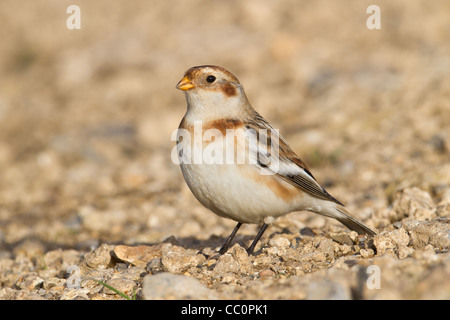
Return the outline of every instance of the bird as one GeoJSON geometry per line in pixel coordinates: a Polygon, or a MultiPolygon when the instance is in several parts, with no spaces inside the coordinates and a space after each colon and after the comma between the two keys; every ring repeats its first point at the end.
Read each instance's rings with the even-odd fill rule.
{"type": "Polygon", "coordinates": [[[336,219],[348,228],[362,235],[374,236],[376,233],[349,213],[342,203],[327,192],[317,181],[306,165],[290,147],[284,138],[252,107],[238,78],[223,67],[212,65],[200,65],[188,69],[175,87],[184,92],[187,103],[187,110],[178,127],[175,148],[182,174],[190,190],[199,202],[218,216],[233,220],[238,223],[219,251],[219,255],[226,253],[242,224],[260,224],[259,231],[247,251],[249,255],[254,254],[255,247],[269,225],[279,217],[295,211],[309,211],[317,214],[336,219]]]}

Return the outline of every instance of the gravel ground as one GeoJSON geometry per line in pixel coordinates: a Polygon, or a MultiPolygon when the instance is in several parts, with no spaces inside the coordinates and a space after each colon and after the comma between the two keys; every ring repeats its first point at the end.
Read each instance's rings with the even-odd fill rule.
{"type": "Polygon", "coordinates": [[[81,30],[66,29],[66,1],[36,0],[24,7],[17,1],[5,0],[1,8],[0,85],[0,295],[0,299],[124,299],[124,295],[135,299],[450,299],[450,291],[450,131],[450,26],[448,1],[376,1],[381,9],[381,30],[366,29],[368,1],[169,1],[132,1],[105,5],[101,2],[77,1],[81,9],[81,30]],[[185,111],[184,95],[173,88],[187,68],[201,64],[218,64],[232,71],[241,81],[253,106],[283,134],[293,149],[300,154],[320,183],[355,215],[379,233],[372,239],[364,239],[331,220],[306,212],[295,212],[279,219],[268,228],[252,257],[245,252],[258,226],[244,225],[227,253],[219,257],[216,252],[236,223],[215,216],[195,200],[170,156],[175,143],[170,139],[185,111]]]}

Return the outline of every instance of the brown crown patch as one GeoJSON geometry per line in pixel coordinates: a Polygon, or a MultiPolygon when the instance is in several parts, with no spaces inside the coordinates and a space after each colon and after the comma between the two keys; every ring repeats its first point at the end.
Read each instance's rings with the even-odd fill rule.
{"type": "Polygon", "coordinates": [[[186,71],[185,76],[188,76],[189,79],[193,79],[199,76],[208,72],[213,71],[221,73],[227,77],[229,81],[237,83],[239,83],[239,80],[230,72],[224,68],[219,66],[209,65],[203,65],[201,66],[197,66],[193,67],[186,71]]]}

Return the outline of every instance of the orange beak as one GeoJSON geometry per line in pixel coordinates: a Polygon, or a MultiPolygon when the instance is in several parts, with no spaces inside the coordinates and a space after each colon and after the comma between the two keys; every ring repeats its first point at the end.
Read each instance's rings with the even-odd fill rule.
{"type": "Polygon", "coordinates": [[[179,81],[176,87],[178,89],[185,91],[190,89],[194,87],[194,86],[188,78],[186,75],[182,80],[179,81]]]}

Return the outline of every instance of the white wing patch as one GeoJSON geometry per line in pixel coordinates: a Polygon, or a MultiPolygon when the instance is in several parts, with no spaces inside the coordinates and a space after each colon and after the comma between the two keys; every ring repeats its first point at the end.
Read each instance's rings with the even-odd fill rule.
{"type": "Polygon", "coordinates": [[[250,163],[256,165],[263,175],[276,175],[280,178],[318,198],[332,201],[336,203],[341,204],[338,200],[333,197],[322,187],[318,183],[312,175],[306,168],[302,166],[302,162],[289,147],[283,137],[275,130],[266,123],[264,123],[264,127],[260,128],[246,127],[245,134],[248,142],[249,157],[250,163]]]}

